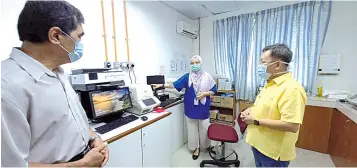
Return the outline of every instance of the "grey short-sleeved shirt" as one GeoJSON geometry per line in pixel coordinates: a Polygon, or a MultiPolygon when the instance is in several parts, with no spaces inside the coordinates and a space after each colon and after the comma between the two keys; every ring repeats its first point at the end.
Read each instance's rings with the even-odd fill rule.
{"type": "Polygon", "coordinates": [[[1,148],[1,166],[22,167],[27,166],[29,162],[51,163],[60,162],[66,162],[76,155],[84,150],[90,138],[88,121],[85,113],[76,95],[67,78],[61,69],[55,72],[53,72],[17,48],[14,48],[9,58],[1,62],[1,148]]]}

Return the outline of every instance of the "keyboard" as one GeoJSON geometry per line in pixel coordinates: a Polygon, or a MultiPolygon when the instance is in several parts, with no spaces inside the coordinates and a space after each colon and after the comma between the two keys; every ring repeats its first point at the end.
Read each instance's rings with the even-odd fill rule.
{"type": "Polygon", "coordinates": [[[104,134],[115,129],[120,127],[121,126],[125,125],[138,119],[139,117],[133,115],[129,115],[129,116],[119,118],[119,119],[112,121],[102,126],[95,128],[96,131],[101,134],[104,134]]]}
{"type": "Polygon", "coordinates": [[[160,107],[165,107],[178,101],[178,99],[166,99],[168,100],[163,101],[160,103],[160,107]]]}

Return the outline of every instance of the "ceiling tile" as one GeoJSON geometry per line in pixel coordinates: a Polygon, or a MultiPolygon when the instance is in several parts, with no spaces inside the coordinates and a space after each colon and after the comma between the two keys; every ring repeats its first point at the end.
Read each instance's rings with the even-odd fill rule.
{"type": "Polygon", "coordinates": [[[163,3],[177,11],[192,19],[196,19],[200,17],[204,17],[214,15],[208,11],[200,5],[200,2],[194,1],[162,1],[162,3],[163,3]]]}
{"type": "Polygon", "coordinates": [[[255,1],[221,1],[218,0],[214,1],[160,1],[175,10],[192,19],[195,19],[210,16],[217,14],[231,11],[236,10],[248,10],[246,11],[257,9],[257,7],[265,6],[268,8],[272,8],[291,4],[296,3],[303,0],[285,1],[271,1],[267,0],[255,1]]]}
{"type": "Polygon", "coordinates": [[[238,8],[238,4],[234,1],[204,1],[200,3],[205,6],[207,9],[209,11],[216,14],[219,13],[235,10],[239,9],[238,8]]]}

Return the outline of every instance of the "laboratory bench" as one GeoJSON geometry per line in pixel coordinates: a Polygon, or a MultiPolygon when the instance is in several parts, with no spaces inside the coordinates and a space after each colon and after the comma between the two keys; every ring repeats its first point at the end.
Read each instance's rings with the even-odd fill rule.
{"type": "Polygon", "coordinates": [[[336,167],[345,167],[350,166],[357,167],[357,110],[351,105],[340,102],[334,99],[330,99],[314,97],[309,97],[307,103],[305,110],[303,122],[300,128],[298,140],[296,146],[302,148],[330,155],[336,167]]]}
{"type": "MultiPolygon", "coordinates": [[[[170,167],[172,154],[185,144],[187,141],[187,130],[184,115],[183,100],[181,100],[164,107],[166,112],[154,113],[154,112],[142,115],[149,118],[145,121],[141,120],[140,118],[136,120],[111,131],[101,135],[102,140],[108,142],[108,146],[110,153],[110,158],[106,166],[107,167],[170,167]]],[[[104,124],[91,124],[91,128],[93,129],[104,124]]]]}

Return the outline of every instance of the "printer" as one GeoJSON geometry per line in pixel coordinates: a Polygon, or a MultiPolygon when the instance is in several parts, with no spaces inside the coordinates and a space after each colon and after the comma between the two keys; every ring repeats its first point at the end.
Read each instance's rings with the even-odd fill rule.
{"type": "Polygon", "coordinates": [[[70,78],[72,86],[73,85],[77,85],[75,86],[82,85],[94,85],[100,83],[111,83],[121,81],[122,84],[124,84],[125,73],[120,71],[114,71],[110,69],[106,68],[98,68],[96,69],[78,69],[72,70],[71,78],[70,78]]]}
{"type": "Polygon", "coordinates": [[[133,107],[127,110],[130,112],[138,115],[142,115],[150,112],[153,111],[154,108],[160,105],[161,102],[160,101],[157,97],[154,96],[152,89],[150,85],[134,84],[133,85],[129,85],[129,90],[130,90],[133,107]]]}

